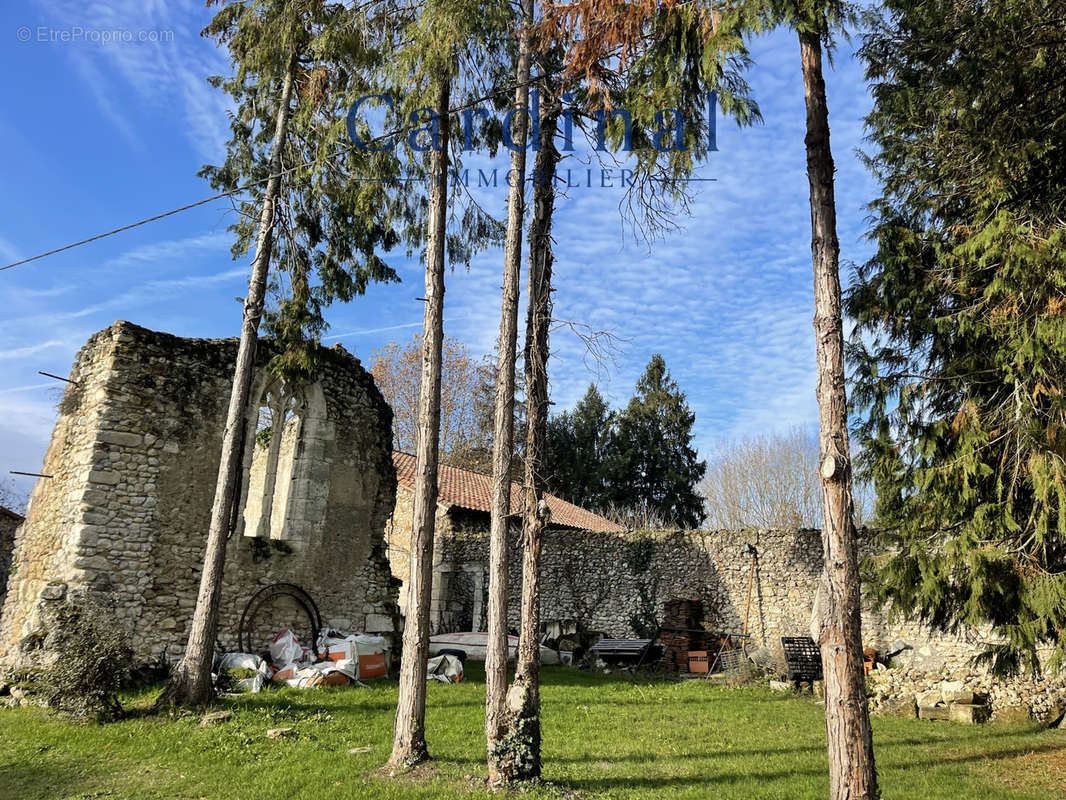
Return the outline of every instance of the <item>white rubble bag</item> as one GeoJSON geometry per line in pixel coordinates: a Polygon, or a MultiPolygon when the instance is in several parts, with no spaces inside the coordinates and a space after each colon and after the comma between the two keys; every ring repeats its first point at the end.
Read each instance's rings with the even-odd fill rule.
{"type": "Polygon", "coordinates": [[[257,672],[254,676],[238,680],[232,687],[236,691],[258,693],[271,678],[271,673],[267,664],[263,659],[256,655],[244,653],[227,653],[221,657],[217,665],[215,681],[228,669],[248,669],[257,672]]]}
{"type": "Polygon", "coordinates": [[[437,681],[445,683],[457,683],[463,681],[463,669],[462,662],[455,656],[448,654],[442,654],[427,660],[427,681],[437,681]]]}
{"type": "Polygon", "coordinates": [[[389,646],[385,637],[362,634],[344,634],[332,629],[321,632],[318,641],[318,651],[325,658],[333,661],[358,660],[360,677],[367,678],[385,677],[387,673],[387,653],[389,646]]]}
{"type": "Polygon", "coordinates": [[[303,660],[303,649],[296,637],[289,628],[283,628],[277,635],[269,647],[271,662],[275,667],[280,667],[303,660]]]}
{"type": "Polygon", "coordinates": [[[351,683],[362,686],[358,679],[358,660],[343,660],[338,662],[328,661],[322,661],[297,669],[293,677],[283,681],[289,686],[299,688],[311,688],[319,686],[344,685],[351,683]]]}

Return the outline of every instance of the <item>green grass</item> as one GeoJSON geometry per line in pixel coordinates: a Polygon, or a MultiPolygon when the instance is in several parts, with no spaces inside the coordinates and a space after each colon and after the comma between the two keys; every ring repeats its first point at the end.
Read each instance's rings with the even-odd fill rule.
{"type": "MultiPolygon", "coordinates": [[[[483,674],[472,664],[465,684],[429,686],[427,724],[433,766],[400,781],[373,776],[389,755],[396,684],[377,680],[370,689],[281,690],[220,702],[234,717],[216,727],[200,727],[199,716],[139,716],[104,726],[74,724],[36,707],[0,710],[0,798],[14,800],[69,798],[207,798],[211,800],[341,800],[345,798],[406,798],[488,797],[483,781],[483,674]],[[272,727],[293,727],[295,737],[268,741],[264,732],[272,727]],[[370,747],[370,752],[350,756],[349,748],[370,747]]],[[[545,668],[543,689],[544,785],[529,791],[529,797],[646,798],[825,798],[828,788],[822,708],[809,699],[752,688],[727,690],[702,682],[635,682],[627,677],[596,675],[560,668],[545,668]]],[[[1058,794],[1066,783],[1066,730],[1042,730],[1036,725],[973,727],[908,720],[875,719],[875,746],[881,785],[887,799],[1046,798],[1058,794]]],[[[146,693],[131,698],[133,707],[146,708],[154,695],[146,693]]]]}

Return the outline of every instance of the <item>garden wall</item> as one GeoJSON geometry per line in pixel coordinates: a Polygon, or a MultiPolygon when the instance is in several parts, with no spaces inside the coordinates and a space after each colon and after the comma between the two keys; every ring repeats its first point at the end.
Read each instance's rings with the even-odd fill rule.
{"type": "MultiPolygon", "coordinates": [[[[675,598],[700,598],[707,622],[720,631],[742,632],[747,614],[752,646],[780,651],[780,636],[809,635],[809,620],[822,569],[822,544],[817,530],[774,530],[607,533],[551,529],[544,534],[542,550],[542,620],[575,619],[587,630],[602,631],[618,638],[652,634],[661,620],[663,602],[675,598]],[[758,555],[752,572],[752,557],[744,552],[744,544],[753,545],[758,555]],[[752,599],[748,610],[749,579],[752,599]]],[[[976,652],[979,639],[975,632],[957,636],[932,635],[913,621],[890,621],[878,608],[868,607],[863,616],[863,641],[885,653],[898,640],[913,647],[899,656],[905,663],[924,662],[931,670],[948,661],[966,660],[976,652]]],[[[455,533],[440,540],[439,567],[446,577],[477,570],[484,576],[488,559],[488,539],[486,533],[455,533]]],[[[453,580],[446,606],[456,624],[467,619],[473,604],[482,610],[473,627],[484,631],[484,602],[472,604],[467,596],[474,580],[453,580]]],[[[512,533],[510,547],[509,623],[517,628],[521,578],[521,551],[519,534],[512,533]]],[[[475,582],[487,588],[487,578],[475,582]]]]}

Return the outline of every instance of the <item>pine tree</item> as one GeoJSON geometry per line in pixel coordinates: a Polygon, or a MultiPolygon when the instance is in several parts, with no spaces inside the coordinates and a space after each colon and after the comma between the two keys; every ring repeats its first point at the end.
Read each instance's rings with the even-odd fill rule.
{"type": "Polygon", "coordinates": [[[826,678],[826,719],[831,795],[836,800],[871,800],[878,796],[871,732],[862,676],[858,562],[851,499],[851,462],[848,443],[839,270],[839,249],[836,232],[832,156],[829,139],[828,112],[822,68],[822,52],[851,11],[841,0],[750,0],[730,5],[682,0],[617,2],[610,0],[576,0],[559,7],[556,23],[579,32],[578,45],[568,53],[568,67],[593,73],[597,56],[606,51],[620,53],[623,62],[662,29],[664,20],[688,34],[674,50],[701,59],[703,79],[729,77],[723,66],[723,56],[747,63],[743,36],[787,25],[799,38],[806,111],[806,144],[812,227],[820,448],[823,494],[823,548],[826,563],[818,615],[812,619],[812,633],[820,646],[826,678]],[[719,71],[708,75],[707,64],[719,71]]]}
{"type": "Polygon", "coordinates": [[[846,307],[859,323],[852,343],[864,471],[877,487],[876,526],[890,555],[872,562],[875,578],[868,583],[902,613],[914,614],[937,629],[991,624],[995,637],[983,657],[996,671],[1038,670],[1037,649],[1053,646],[1053,663],[1066,664],[1066,320],[1066,277],[1062,255],[1066,237],[1066,153],[1061,146],[1066,132],[1066,42],[1061,35],[1065,4],[1025,0],[984,4],[926,0],[889,0],[860,50],[873,86],[875,106],[867,121],[875,149],[869,161],[882,186],[882,196],[872,204],[876,253],[861,270],[846,307]]]}
{"type": "Polygon", "coordinates": [[[703,501],[697,489],[707,468],[692,446],[692,428],[695,418],[686,401],[686,397],[671,377],[662,356],[655,353],[636,386],[636,394],[619,416],[615,436],[610,480],[613,502],[622,509],[644,507],[658,515],[669,524],[690,528],[698,528],[705,516],[703,501]]]}
{"type": "Polygon", "coordinates": [[[545,485],[550,492],[580,506],[602,510],[611,500],[608,490],[608,470],[613,438],[614,416],[597,387],[593,384],[572,411],[564,411],[549,420],[547,432],[547,461],[549,472],[545,485]]]}
{"type": "Polygon", "coordinates": [[[464,232],[448,236],[449,174],[455,166],[452,150],[453,87],[464,85],[463,64],[493,65],[499,38],[509,17],[506,6],[497,2],[429,0],[417,6],[401,7],[392,23],[404,22],[397,35],[402,44],[393,67],[394,78],[408,88],[404,113],[430,117],[423,132],[428,144],[419,146],[417,130],[408,137],[408,150],[428,149],[425,273],[426,288],[416,450],[416,462],[409,579],[393,746],[387,768],[393,775],[430,758],[425,731],[426,662],[428,654],[439,450],[445,251],[455,260],[466,259],[500,227],[473,207],[463,217],[464,232]]]}

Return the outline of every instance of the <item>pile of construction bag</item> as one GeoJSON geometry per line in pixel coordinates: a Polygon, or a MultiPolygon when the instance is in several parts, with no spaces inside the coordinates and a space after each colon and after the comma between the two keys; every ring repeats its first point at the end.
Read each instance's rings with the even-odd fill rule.
{"type": "Polygon", "coordinates": [[[382,637],[363,634],[344,634],[332,629],[320,633],[315,650],[302,645],[290,629],[284,628],[274,638],[269,647],[269,661],[258,655],[243,653],[227,653],[219,657],[215,670],[215,682],[220,691],[243,692],[260,692],[267,684],[282,685],[303,689],[320,686],[361,685],[363,680],[387,676],[388,642],[382,637]]]}

